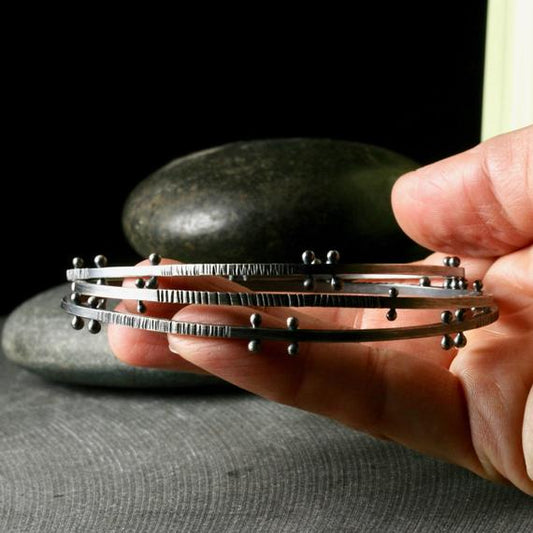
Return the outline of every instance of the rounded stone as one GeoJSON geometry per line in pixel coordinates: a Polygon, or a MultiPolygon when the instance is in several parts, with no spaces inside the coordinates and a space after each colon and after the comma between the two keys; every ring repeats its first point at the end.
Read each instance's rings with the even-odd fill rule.
{"type": "Polygon", "coordinates": [[[396,223],[391,207],[390,196],[393,184],[400,175],[419,166],[414,161],[387,149],[350,141],[294,138],[231,143],[176,159],[138,184],[127,198],[123,213],[123,226],[129,242],[141,255],[146,256],[155,249],[162,255],[188,262],[260,262],[281,261],[300,262],[302,250],[313,249],[324,255],[330,249],[340,250],[345,262],[384,261],[402,262],[423,257],[427,253],[407,237],[396,223]]]}
{"type": "Polygon", "coordinates": [[[2,332],[2,345],[5,355],[13,362],[31,371],[51,380],[75,384],[115,387],[146,388],[161,388],[199,386],[206,384],[223,383],[218,378],[183,372],[129,366],[115,358],[110,349],[104,329],[97,335],[93,335],[85,328],[80,331],[75,331],[72,326],[73,318],[60,308],[60,300],[69,293],[70,286],[66,284],[51,289],[35,296],[14,310],[7,319],[2,332]]]}

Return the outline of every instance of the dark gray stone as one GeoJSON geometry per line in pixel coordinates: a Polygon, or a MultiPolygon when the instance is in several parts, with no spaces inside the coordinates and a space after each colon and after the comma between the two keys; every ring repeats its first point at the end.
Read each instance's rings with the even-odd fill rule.
{"type": "Polygon", "coordinates": [[[62,285],[49,290],[32,298],[13,311],[6,321],[2,336],[2,346],[7,357],[13,362],[46,378],[63,382],[88,385],[120,387],[139,387],[148,388],[197,386],[203,384],[222,383],[217,378],[189,373],[133,367],[126,365],[114,357],[108,345],[107,336],[104,331],[97,335],[90,334],[87,330],[75,331],[70,324],[71,318],[60,307],[61,298],[70,293],[69,287],[62,285]]]}
{"type": "Polygon", "coordinates": [[[339,532],[452,532],[531,533],[533,526],[533,500],[512,487],[492,484],[464,470],[415,453],[389,442],[379,441],[324,418],[267,401],[235,389],[206,388],[177,391],[138,391],[65,386],[45,381],[7,362],[0,352],[0,531],[8,533],[157,532],[306,533],[339,532]]]}
{"type": "Polygon", "coordinates": [[[398,176],[418,166],[411,159],[382,148],[354,142],[323,139],[280,139],[234,143],[189,155],[173,161],[140,183],[130,194],[123,211],[123,224],[127,239],[143,257],[155,250],[165,256],[191,262],[299,261],[303,250],[312,248],[323,258],[329,249],[341,250],[342,260],[364,262],[380,261],[399,262],[420,258],[427,253],[403,234],[395,220],[390,203],[391,188],[398,176]]]}

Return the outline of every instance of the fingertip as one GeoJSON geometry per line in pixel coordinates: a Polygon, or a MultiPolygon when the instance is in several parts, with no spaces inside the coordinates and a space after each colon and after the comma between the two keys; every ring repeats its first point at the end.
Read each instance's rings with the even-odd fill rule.
{"type": "Polygon", "coordinates": [[[394,184],[391,193],[391,201],[393,212],[399,224],[403,227],[405,207],[412,197],[411,190],[414,178],[414,171],[411,171],[399,177],[394,184]]]}
{"type": "Polygon", "coordinates": [[[497,257],[519,249],[530,244],[533,238],[533,227],[531,223],[531,208],[533,197],[533,190],[529,184],[531,173],[529,154],[533,145],[533,126],[496,137],[466,151],[426,166],[400,177],[394,185],[391,198],[393,210],[399,224],[410,237],[426,248],[473,257],[497,257]]]}
{"type": "Polygon", "coordinates": [[[436,185],[432,185],[426,178],[425,183],[420,184],[420,169],[406,173],[401,176],[394,184],[391,195],[391,200],[393,212],[398,223],[404,232],[410,237],[421,245],[433,250],[439,249],[425,234],[426,228],[425,217],[428,206],[425,189],[433,189],[436,185]]]}
{"type": "Polygon", "coordinates": [[[484,229],[477,216],[475,206],[471,203],[476,200],[475,194],[471,193],[472,183],[480,174],[479,157],[470,150],[417,169],[400,177],[394,185],[391,198],[393,210],[398,223],[405,233],[418,243],[431,250],[449,253],[460,253],[474,256],[487,253],[485,249],[478,250],[479,244],[479,235],[484,229]]]}

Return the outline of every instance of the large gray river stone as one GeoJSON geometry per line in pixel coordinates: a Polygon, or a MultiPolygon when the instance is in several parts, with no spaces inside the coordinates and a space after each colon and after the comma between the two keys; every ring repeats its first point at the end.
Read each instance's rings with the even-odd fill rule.
{"type": "Polygon", "coordinates": [[[390,195],[393,184],[400,175],[418,166],[415,162],[390,150],[365,144],[338,140],[300,138],[238,142],[195,153],[172,161],[139,184],[130,195],[123,210],[123,225],[128,241],[143,256],[155,251],[165,256],[188,262],[217,262],[298,261],[303,250],[312,249],[322,257],[330,249],[338,249],[345,261],[370,262],[401,262],[423,257],[426,252],[406,237],[395,221],[390,202],[390,195]]]}
{"type": "Polygon", "coordinates": [[[15,363],[46,378],[58,381],[77,384],[102,386],[155,388],[168,387],[185,387],[223,383],[218,378],[188,373],[127,366],[113,356],[107,341],[107,336],[104,331],[97,335],[90,334],[86,329],[79,331],[73,330],[70,324],[71,319],[60,307],[61,298],[70,293],[69,286],[61,285],[35,296],[14,310],[8,318],[3,329],[2,344],[5,355],[15,363]]]}

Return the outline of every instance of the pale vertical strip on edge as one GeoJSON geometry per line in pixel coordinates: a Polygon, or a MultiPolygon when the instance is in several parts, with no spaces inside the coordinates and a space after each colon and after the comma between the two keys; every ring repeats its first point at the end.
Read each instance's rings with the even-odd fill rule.
{"type": "Polygon", "coordinates": [[[520,128],[533,123],[533,0],[489,0],[488,6],[485,57],[483,97],[482,128],[481,136],[484,140],[499,134],[520,128]]]}

